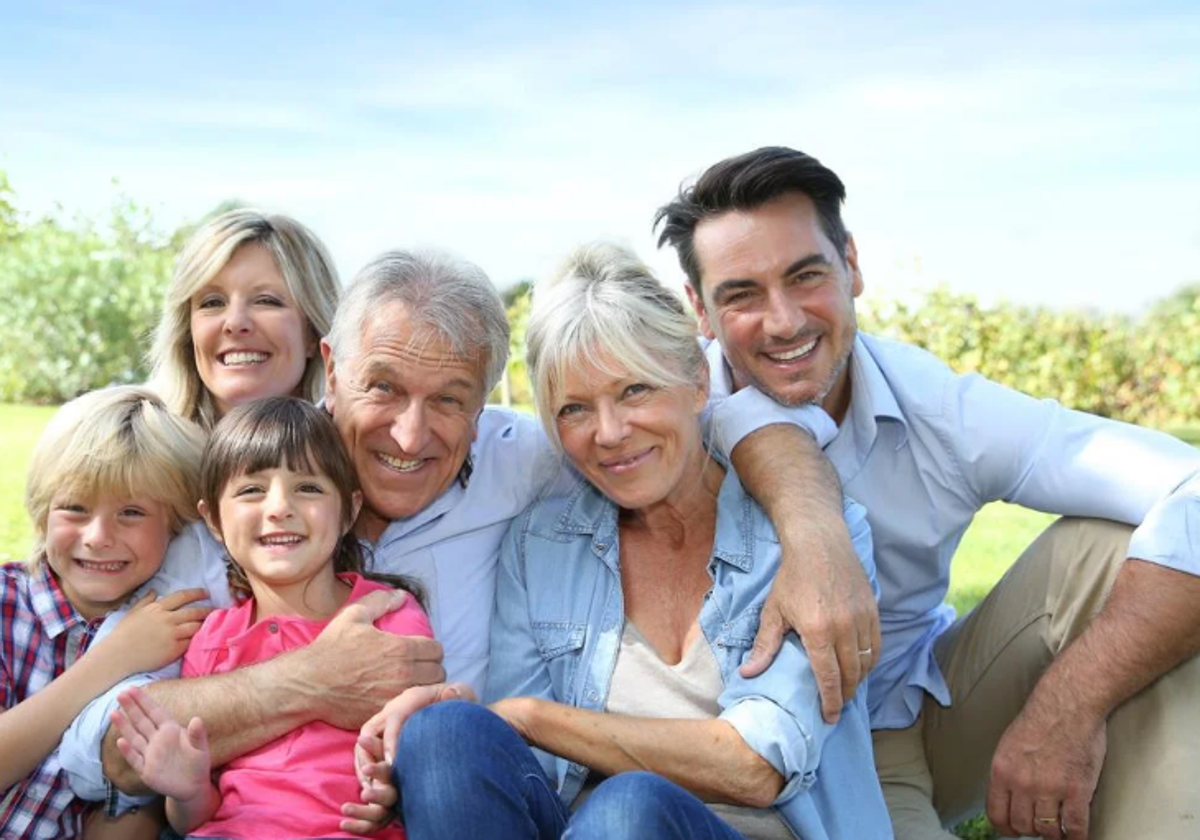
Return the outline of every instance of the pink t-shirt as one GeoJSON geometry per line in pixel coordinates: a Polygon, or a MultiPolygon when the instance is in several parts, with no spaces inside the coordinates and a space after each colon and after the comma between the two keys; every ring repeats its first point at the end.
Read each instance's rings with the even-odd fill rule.
{"type": "MultiPolygon", "coordinates": [[[[355,837],[339,829],[342,803],[359,801],[359,785],[354,770],[354,747],[358,734],[314,721],[219,768],[217,786],[223,800],[214,818],[193,831],[192,835],[240,840],[274,840],[278,838],[332,838],[355,837]]],[[[272,616],[250,625],[254,607],[252,599],[236,607],[212,612],[191,641],[184,658],[182,673],[185,678],[228,672],[310,644],[328,623],[290,616],[272,616]]],[[[433,637],[430,622],[414,598],[409,598],[401,608],[374,622],[378,628],[394,634],[433,637]]],[[[384,586],[355,575],[341,575],[353,586],[347,605],[384,586]]],[[[371,836],[385,840],[403,840],[405,834],[397,824],[371,836]]]]}

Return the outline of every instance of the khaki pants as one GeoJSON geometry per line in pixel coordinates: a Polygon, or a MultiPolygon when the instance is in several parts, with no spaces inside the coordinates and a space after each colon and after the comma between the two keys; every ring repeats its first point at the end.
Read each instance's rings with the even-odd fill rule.
{"type": "MultiPolygon", "coordinates": [[[[992,756],[1004,731],[1018,714],[1044,669],[1087,625],[1104,603],[1127,551],[1131,528],[1102,520],[1061,519],[1036,540],[978,607],[955,623],[938,642],[934,651],[954,699],[948,710],[927,697],[921,719],[908,730],[874,732],[875,761],[898,840],[947,840],[952,837],[944,828],[983,811],[992,756]]],[[[1090,836],[1096,840],[1200,838],[1200,657],[1185,662],[1116,710],[1108,721],[1106,758],[1092,806],[1090,836]]]]}

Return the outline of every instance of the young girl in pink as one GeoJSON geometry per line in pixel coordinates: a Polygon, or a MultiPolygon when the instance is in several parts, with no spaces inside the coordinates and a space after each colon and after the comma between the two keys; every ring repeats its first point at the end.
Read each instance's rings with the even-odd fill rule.
{"type": "MultiPolygon", "coordinates": [[[[223,673],[310,644],[337,612],[370,592],[388,587],[364,577],[361,548],[351,529],[362,500],[353,468],[330,417],[310,404],[288,397],[250,403],[230,411],[215,428],[204,454],[200,510],[213,533],[227,547],[231,587],[242,600],[238,606],[212,613],[192,641],[184,658],[183,677],[223,673]]],[[[356,770],[356,734],[316,721],[222,766],[213,777],[204,723],[195,717],[183,728],[147,695],[135,689],[121,697],[122,711],[113,715],[122,736],[117,745],[148,786],[167,796],[166,813],[173,830],[188,836],[241,840],[348,837],[372,832],[390,840],[403,840],[403,830],[392,822],[392,811],[370,794],[372,784],[366,771],[356,770]]],[[[401,635],[433,635],[427,618],[413,596],[376,623],[379,628],[401,635]]]]}

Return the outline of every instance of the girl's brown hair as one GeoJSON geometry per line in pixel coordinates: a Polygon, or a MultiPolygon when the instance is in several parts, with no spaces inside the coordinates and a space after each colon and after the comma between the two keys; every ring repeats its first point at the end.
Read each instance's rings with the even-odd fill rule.
{"type": "MultiPolygon", "coordinates": [[[[342,525],[346,530],[335,547],[333,557],[334,571],[338,573],[352,572],[408,591],[422,601],[422,594],[417,583],[407,578],[368,571],[370,563],[351,527],[355,511],[353,498],[359,487],[356,471],[331,418],[325,411],[304,400],[290,397],[276,397],[251,402],[232,409],[215,427],[204,451],[200,480],[200,497],[206,504],[211,527],[221,532],[219,500],[227,484],[236,476],[280,467],[326,476],[340,493],[342,525]]],[[[243,570],[232,557],[227,557],[229,586],[237,599],[243,600],[251,596],[250,586],[243,570]]]]}

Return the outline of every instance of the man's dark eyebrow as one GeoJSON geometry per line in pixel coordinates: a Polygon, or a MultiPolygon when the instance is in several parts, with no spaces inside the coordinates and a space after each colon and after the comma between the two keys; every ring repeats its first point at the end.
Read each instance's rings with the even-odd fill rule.
{"type": "Polygon", "coordinates": [[[832,265],[823,253],[813,253],[796,261],[792,264],[782,273],[782,277],[786,278],[798,273],[807,268],[818,265],[827,267],[832,265]]]}
{"type": "MultiPolygon", "coordinates": [[[[822,253],[814,253],[799,259],[790,265],[782,272],[781,277],[786,278],[794,275],[808,268],[815,266],[830,266],[829,260],[822,253]]],[[[718,300],[727,295],[742,289],[758,287],[758,282],[752,279],[739,279],[727,279],[717,285],[712,294],[714,300],[718,300]]]]}
{"type": "Polygon", "coordinates": [[[756,281],[748,279],[732,279],[723,281],[713,290],[712,297],[714,301],[718,301],[730,294],[739,290],[747,288],[753,289],[759,285],[756,281]]]}

